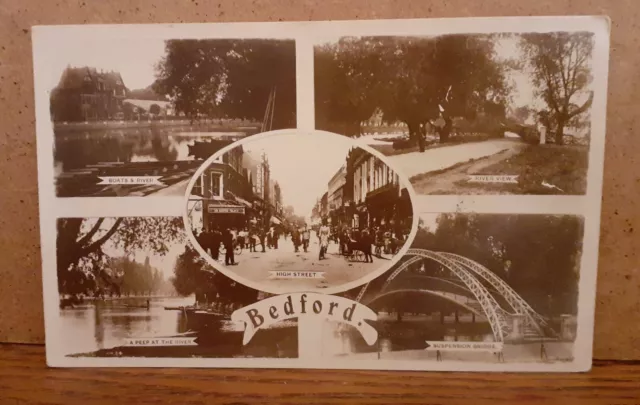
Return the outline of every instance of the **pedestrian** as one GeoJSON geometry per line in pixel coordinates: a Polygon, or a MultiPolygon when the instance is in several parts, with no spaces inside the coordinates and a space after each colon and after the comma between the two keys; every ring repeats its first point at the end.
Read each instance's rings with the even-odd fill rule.
{"type": "Polygon", "coordinates": [[[319,260],[323,260],[325,258],[325,254],[327,250],[329,241],[328,241],[330,234],[330,230],[327,224],[326,219],[323,219],[322,224],[318,232],[319,239],[320,243],[319,260]]]}
{"type": "Polygon", "coordinates": [[[274,249],[278,250],[278,242],[280,234],[278,228],[274,228],[273,231],[273,243],[274,249]]]}
{"type": "Polygon", "coordinates": [[[305,225],[305,227],[302,233],[302,243],[305,254],[308,250],[308,249],[310,242],[310,231],[308,227],[308,226],[305,225]]]}
{"type": "Polygon", "coordinates": [[[219,260],[220,247],[222,242],[222,233],[220,229],[216,227],[211,236],[211,247],[212,255],[215,260],[219,260]]]}
{"type": "Polygon", "coordinates": [[[296,253],[299,252],[300,240],[300,234],[297,228],[292,231],[292,242],[294,246],[294,250],[296,253]]]}
{"type": "Polygon", "coordinates": [[[256,241],[255,238],[255,232],[254,228],[251,228],[248,233],[247,240],[249,247],[249,251],[251,252],[255,252],[256,241]]]}
{"type": "Polygon", "coordinates": [[[245,243],[247,243],[248,233],[246,228],[242,228],[238,233],[238,238],[237,242],[239,246],[243,249],[245,248],[245,243]]]}
{"type": "Polygon", "coordinates": [[[260,229],[259,238],[262,249],[262,253],[264,253],[266,252],[265,245],[265,240],[267,236],[266,234],[266,230],[264,229],[260,229]]]}
{"type": "Polygon", "coordinates": [[[234,241],[232,232],[226,227],[223,234],[223,238],[222,242],[225,248],[225,265],[235,265],[234,250],[234,241]]]}

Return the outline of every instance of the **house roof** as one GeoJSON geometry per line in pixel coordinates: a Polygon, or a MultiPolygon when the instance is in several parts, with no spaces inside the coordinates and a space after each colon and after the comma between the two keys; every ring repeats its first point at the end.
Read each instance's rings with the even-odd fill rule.
{"type": "Polygon", "coordinates": [[[126,88],[120,73],[114,71],[100,72],[95,68],[86,66],[82,67],[74,67],[68,66],[63,72],[61,78],[57,87],[69,89],[78,88],[82,87],[86,77],[87,77],[94,83],[101,79],[109,88],[126,88]]]}

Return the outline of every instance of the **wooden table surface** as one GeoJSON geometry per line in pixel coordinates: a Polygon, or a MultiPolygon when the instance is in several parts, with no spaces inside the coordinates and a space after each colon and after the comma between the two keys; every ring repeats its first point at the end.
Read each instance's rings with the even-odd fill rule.
{"type": "Polygon", "coordinates": [[[44,346],[0,345],[0,405],[34,404],[108,404],[137,405],[166,403],[177,404],[329,404],[444,404],[455,403],[482,404],[597,404],[616,405],[629,404],[640,405],[640,362],[631,363],[596,361],[592,372],[577,374],[518,374],[394,372],[311,370],[170,369],[50,369],[45,366],[44,346]]]}

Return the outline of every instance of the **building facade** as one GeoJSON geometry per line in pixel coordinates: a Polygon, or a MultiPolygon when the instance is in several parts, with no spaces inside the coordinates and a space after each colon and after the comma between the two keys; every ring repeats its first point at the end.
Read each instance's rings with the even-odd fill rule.
{"type": "Polygon", "coordinates": [[[350,151],[347,160],[347,178],[352,180],[347,181],[352,188],[352,198],[347,211],[353,228],[372,228],[376,227],[387,228],[406,227],[411,228],[412,208],[407,188],[400,185],[399,177],[392,169],[379,159],[360,148],[355,148],[350,151]]]}
{"type": "Polygon", "coordinates": [[[246,177],[243,165],[243,152],[242,147],[237,147],[221,156],[208,166],[195,183],[192,194],[202,198],[203,210],[203,226],[205,230],[229,228],[243,228],[248,226],[252,215],[252,205],[250,201],[252,191],[246,177]]]}
{"type": "Polygon", "coordinates": [[[50,106],[51,115],[54,122],[61,121],[71,122],[120,119],[124,119],[125,111],[123,104],[128,91],[119,72],[110,71],[99,71],[95,68],[85,67],[75,68],[67,67],[64,71],[57,86],[51,91],[50,106]]]}
{"type": "Polygon", "coordinates": [[[344,196],[345,198],[346,174],[346,164],[340,167],[330,180],[328,184],[328,193],[329,217],[333,226],[340,226],[346,223],[347,221],[346,215],[344,207],[345,203],[344,196]]]}

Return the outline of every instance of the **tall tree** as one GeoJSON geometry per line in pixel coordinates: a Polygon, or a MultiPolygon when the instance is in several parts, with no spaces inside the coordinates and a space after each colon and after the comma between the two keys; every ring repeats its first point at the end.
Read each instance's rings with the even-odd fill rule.
{"type": "Polygon", "coordinates": [[[296,93],[295,42],[291,40],[219,39],[205,40],[168,40],[165,46],[166,54],[157,67],[157,79],[153,87],[155,91],[170,98],[176,110],[194,119],[200,116],[242,118],[263,121],[270,98],[275,98],[272,129],[294,127],[296,122],[296,93]]]}
{"type": "Polygon", "coordinates": [[[317,123],[319,128],[340,133],[349,136],[359,136],[361,131],[361,122],[370,118],[378,105],[380,86],[381,81],[386,78],[386,64],[382,57],[386,40],[379,38],[360,38],[344,37],[334,44],[327,44],[316,48],[314,53],[315,77],[315,103],[317,123]]]}
{"type": "Polygon", "coordinates": [[[60,294],[86,294],[93,291],[96,285],[96,280],[102,280],[108,284],[113,284],[109,256],[103,251],[106,245],[119,249],[126,254],[142,250],[162,255],[167,253],[172,243],[184,240],[184,230],[181,217],[121,217],[119,218],[62,218],[57,221],[57,269],[59,290],[60,294]]]}
{"type": "Polygon", "coordinates": [[[535,215],[442,214],[438,220],[438,226],[435,232],[420,231],[416,237],[413,246],[430,250],[457,253],[481,263],[510,284],[534,309],[549,314],[577,312],[577,299],[580,257],[582,253],[582,243],[583,223],[581,218],[573,216],[535,215]]]}
{"type": "Polygon", "coordinates": [[[501,110],[503,115],[508,91],[504,78],[505,64],[495,59],[493,35],[447,35],[436,37],[375,37],[345,38],[334,44],[316,48],[316,61],[315,78],[317,119],[321,128],[332,129],[330,124],[341,123],[347,128],[341,133],[352,136],[358,132],[360,122],[369,118],[377,108],[381,108],[386,122],[402,121],[407,124],[411,138],[415,140],[426,123],[441,118],[445,125],[438,126],[442,141],[446,141],[451,131],[453,117],[474,117],[479,113],[494,113],[501,110]]]}
{"type": "Polygon", "coordinates": [[[257,291],[236,282],[227,277],[213,268],[200,256],[198,252],[189,245],[186,245],[184,252],[179,255],[174,266],[174,276],[171,280],[177,293],[183,296],[194,294],[199,302],[206,301],[210,302],[217,301],[223,304],[227,304],[231,303],[239,305],[247,305],[256,302],[258,295],[257,291]]]}
{"type": "Polygon", "coordinates": [[[386,118],[390,120],[399,119],[408,125],[410,136],[416,138],[419,134],[421,124],[442,122],[437,128],[441,142],[446,142],[453,127],[453,118],[458,117],[474,119],[480,114],[494,114],[502,109],[502,116],[509,91],[504,79],[506,65],[496,60],[494,51],[495,41],[494,35],[448,35],[426,38],[396,38],[394,47],[387,48],[392,53],[387,59],[390,69],[388,77],[386,96],[382,107],[386,118]]]}
{"type": "Polygon", "coordinates": [[[539,33],[523,34],[520,43],[523,61],[531,70],[531,79],[536,88],[537,95],[541,97],[548,106],[547,125],[553,125],[555,144],[563,144],[564,128],[574,120],[579,120],[581,115],[590,109],[593,98],[593,91],[589,89],[592,81],[591,68],[591,63],[594,44],[593,34],[586,32],[556,32],[552,33],[539,33]]]}

